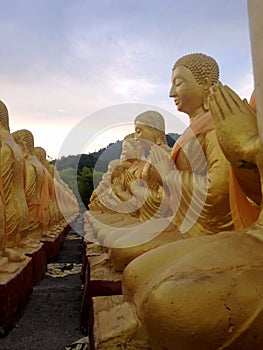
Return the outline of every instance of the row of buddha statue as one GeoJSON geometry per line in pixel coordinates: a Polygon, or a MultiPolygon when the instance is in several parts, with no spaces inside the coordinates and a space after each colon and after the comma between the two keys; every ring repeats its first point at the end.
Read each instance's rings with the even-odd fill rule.
{"type": "Polygon", "coordinates": [[[40,243],[40,239],[47,237],[51,238],[56,236],[78,213],[78,204],[73,193],[60,177],[54,165],[50,164],[46,158],[46,151],[41,147],[34,147],[34,139],[33,135],[29,130],[25,129],[18,130],[12,133],[10,131],[8,110],[5,104],[0,100],[0,272],[5,270],[5,266],[10,262],[18,262],[24,260],[28,248],[37,248],[40,243]],[[22,247],[26,248],[21,250],[22,247]]]}
{"type": "MultiPolygon", "coordinates": [[[[122,280],[123,301],[133,317],[127,335],[123,329],[116,338],[126,344],[139,333],[145,335],[147,349],[160,350],[260,349],[263,344],[260,326],[263,320],[261,305],[263,288],[260,284],[263,266],[262,251],[263,236],[261,203],[262,193],[263,154],[258,131],[255,98],[254,93],[249,103],[241,98],[231,89],[219,82],[219,67],[215,59],[202,53],[184,55],[177,60],[172,70],[170,95],[179,111],[188,114],[190,124],[171,149],[166,144],[164,117],[157,111],[146,111],[135,118],[134,127],[136,131],[123,139],[121,158],[111,162],[106,173],[90,199],[89,210],[84,214],[86,235],[109,253],[112,266],[115,271],[123,271],[122,280]]],[[[110,311],[102,316],[108,318],[109,325],[114,314],[110,311]]]]}

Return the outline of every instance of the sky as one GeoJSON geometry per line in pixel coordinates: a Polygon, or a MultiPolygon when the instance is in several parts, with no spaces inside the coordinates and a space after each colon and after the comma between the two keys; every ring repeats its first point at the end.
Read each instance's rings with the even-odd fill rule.
{"type": "Polygon", "coordinates": [[[253,74],[248,25],[247,4],[246,0],[49,0],[0,0],[1,5],[0,20],[0,99],[8,106],[11,132],[21,129],[28,129],[34,134],[35,145],[45,148],[48,155],[54,159],[65,155],[91,152],[119,139],[133,131],[133,121],[136,115],[148,109],[154,109],[160,111],[166,119],[166,132],[182,132],[188,124],[188,116],[177,111],[169,94],[172,67],[176,60],[187,53],[201,52],[216,58],[220,68],[220,80],[231,87],[243,98],[249,98],[253,88],[253,74]]]}

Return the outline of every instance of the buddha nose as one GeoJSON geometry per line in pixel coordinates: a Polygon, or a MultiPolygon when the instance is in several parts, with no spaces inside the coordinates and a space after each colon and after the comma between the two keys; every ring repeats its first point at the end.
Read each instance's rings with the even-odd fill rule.
{"type": "Polygon", "coordinates": [[[175,87],[173,83],[172,85],[169,93],[169,97],[175,97],[175,87]]]}

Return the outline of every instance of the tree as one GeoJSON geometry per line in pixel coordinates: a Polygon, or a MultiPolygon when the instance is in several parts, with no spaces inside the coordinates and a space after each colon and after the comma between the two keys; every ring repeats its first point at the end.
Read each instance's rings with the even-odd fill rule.
{"type": "Polygon", "coordinates": [[[96,182],[97,184],[102,175],[102,173],[95,172],[90,168],[84,167],[80,173],[78,177],[78,189],[80,197],[86,208],[88,208],[89,200],[92,193],[94,189],[94,181],[96,176],[96,182]]]}

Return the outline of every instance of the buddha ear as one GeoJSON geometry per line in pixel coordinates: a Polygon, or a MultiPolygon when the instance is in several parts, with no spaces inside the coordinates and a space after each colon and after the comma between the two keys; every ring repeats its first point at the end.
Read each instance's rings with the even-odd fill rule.
{"type": "Polygon", "coordinates": [[[158,135],[156,138],[156,142],[155,140],[156,145],[161,145],[162,144],[161,137],[158,135]]]}
{"type": "Polygon", "coordinates": [[[202,80],[202,84],[205,91],[208,91],[210,89],[211,85],[211,79],[208,75],[206,78],[205,76],[202,80]]]}

